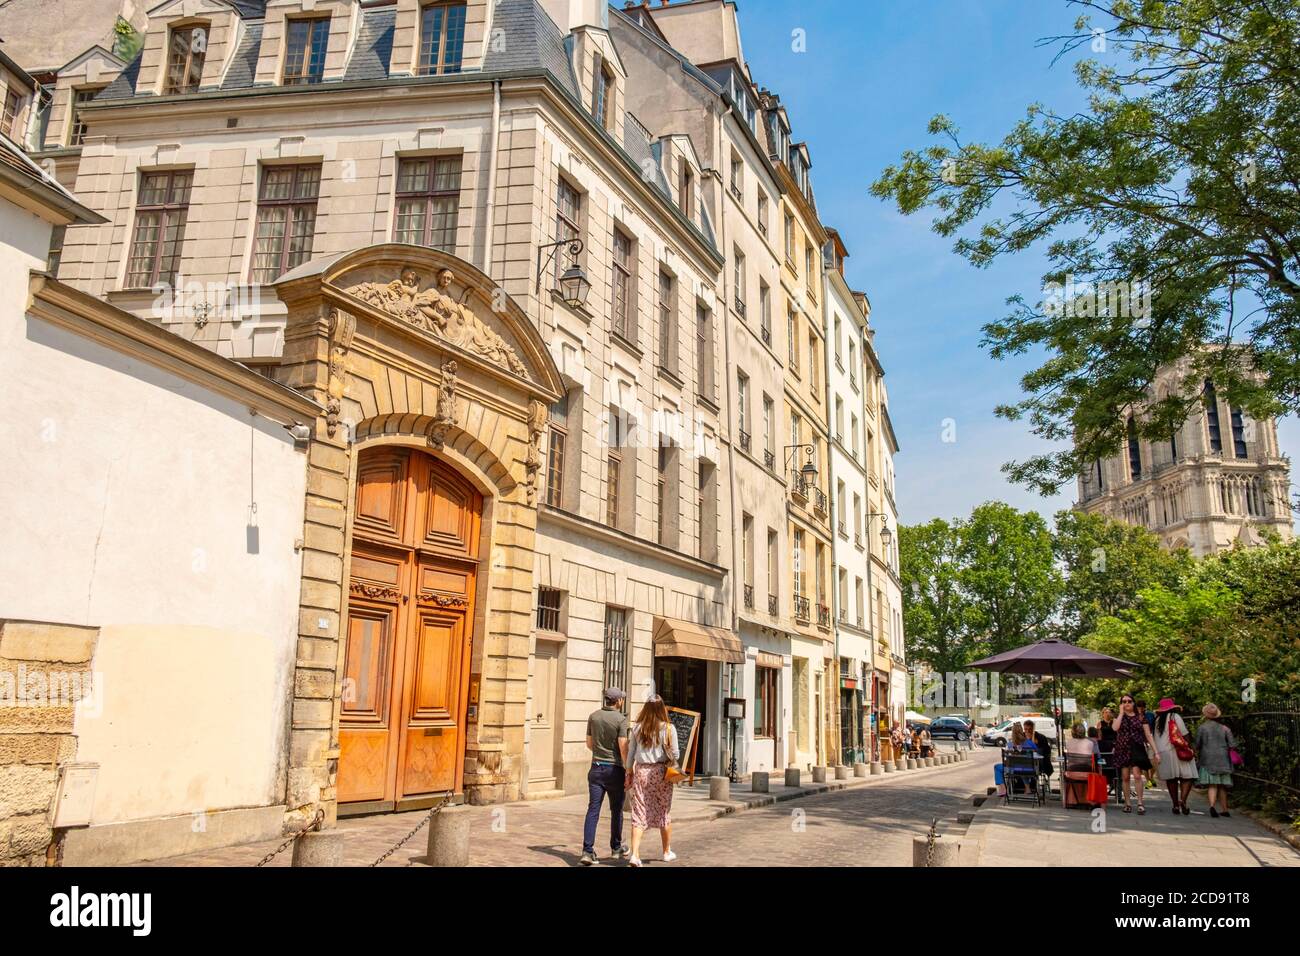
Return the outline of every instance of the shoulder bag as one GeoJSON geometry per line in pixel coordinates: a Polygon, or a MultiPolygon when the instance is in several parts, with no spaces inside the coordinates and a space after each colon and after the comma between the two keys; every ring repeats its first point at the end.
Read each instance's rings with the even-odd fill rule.
{"type": "MultiPolygon", "coordinates": [[[[681,770],[677,768],[677,762],[671,755],[668,745],[668,738],[665,736],[663,747],[665,754],[665,781],[670,784],[675,784],[687,778],[681,770]]],[[[674,733],[671,723],[665,730],[666,734],[674,733]]]]}

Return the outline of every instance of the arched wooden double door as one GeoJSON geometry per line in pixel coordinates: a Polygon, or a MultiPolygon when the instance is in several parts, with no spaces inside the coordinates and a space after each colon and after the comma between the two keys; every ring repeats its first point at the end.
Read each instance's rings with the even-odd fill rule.
{"type": "Polygon", "coordinates": [[[385,447],[362,453],[359,461],[354,516],[340,731],[338,795],[341,813],[409,808],[462,787],[466,709],[472,641],[482,498],[466,481],[441,462],[419,451],[385,447]]]}

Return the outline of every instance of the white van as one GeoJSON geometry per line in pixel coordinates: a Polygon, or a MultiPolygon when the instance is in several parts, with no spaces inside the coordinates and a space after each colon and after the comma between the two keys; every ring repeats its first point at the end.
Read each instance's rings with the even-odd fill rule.
{"type": "Polygon", "coordinates": [[[1039,716],[1017,717],[1007,719],[985,732],[981,738],[982,745],[990,746],[1005,747],[1012,735],[1011,727],[1015,724],[1023,724],[1026,720],[1034,723],[1036,732],[1041,733],[1055,744],[1056,740],[1056,728],[1052,719],[1048,714],[1039,716]]]}

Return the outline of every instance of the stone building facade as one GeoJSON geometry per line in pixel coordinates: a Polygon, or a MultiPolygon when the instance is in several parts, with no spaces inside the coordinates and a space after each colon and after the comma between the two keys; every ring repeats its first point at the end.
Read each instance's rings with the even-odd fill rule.
{"type": "MultiPolygon", "coordinates": [[[[1079,479],[1077,508],[1085,513],[1097,513],[1152,530],[1168,548],[1188,548],[1198,558],[1239,545],[1249,547],[1263,543],[1265,533],[1273,533],[1288,541],[1294,534],[1290,500],[1290,462],[1280,451],[1275,420],[1254,420],[1245,410],[1234,406],[1208,380],[1203,383],[1198,407],[1167,441],[1151,441],[1131,433],[1119,454],[1093,462],[1079,479]]],[[[1181,364],[1160,370],[1151,393],[1162,398],[1186,378],[1186,369],[1181,364]]]]}
{"type": "MultiPolygon", "coordinates": [[[[582,790],[589,764],[584,725],[606,686],[624,686],[635,706],[652,692],[702,717],[696,772],[767,770],[840,761],[840,674],[834,618],[836,459],[831,449],[827,326],[831,284],[860,341],[865,464],[848,472],[844,501],[858,493],[872,511],[871,399],[865,303],[825,269],[807,146],[794,141],[780,99],[755,85],[742,56],[734,4],[708,0],[616,11],[595,0],[172,0],[150,8],[139,54],[127,63],[97,42],[52,71],[33,157],[87,209],[51,236],[48,278],[104,322],[183,348],[227,398],[271,408],[281,426],[276,526],[295,525],[290,588],[266,606],[287,621],[276,633],[274,692],[256,699],[281,737],[233,816],[204,840],[235,840],[313,817],[429,806],[446,794],[477,803],[582,790]],[[723,720],[727,699],[745,701],[744,719],[723,720]]],[[[233,808],[197,771],[128,821],[93,812],[81,859],[138,859],[150,834],[175,847],[190,816],[233,808]],[[118,839],[103,827],[123,821],[141,838],[118,839]]],[[[107,623],[54,608],[23,619],[93,628],[107,623]]],[[[196,739],[235,734],[216,712],[194,725],[196,739]]],[[[116,646],[138,654],[154,645],[118,634],[116,646]]]]}

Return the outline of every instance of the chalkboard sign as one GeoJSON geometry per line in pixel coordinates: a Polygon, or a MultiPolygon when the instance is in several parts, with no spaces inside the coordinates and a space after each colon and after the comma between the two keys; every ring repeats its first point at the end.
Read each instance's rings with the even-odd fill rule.
{"type": "Polygon", "coordinates": [[[677,736],[678,762],[678,769],[687,774],[693,779],[695,763],[695,747],[697,743],[701,713],[672,707],[667,707],[668,718],[677,736]]]}

